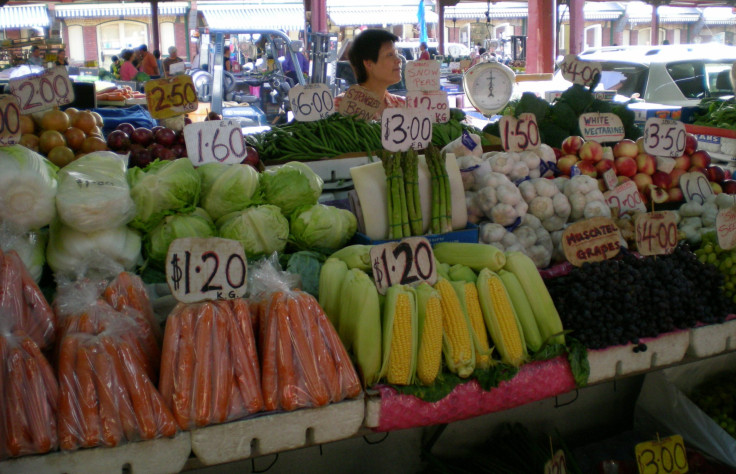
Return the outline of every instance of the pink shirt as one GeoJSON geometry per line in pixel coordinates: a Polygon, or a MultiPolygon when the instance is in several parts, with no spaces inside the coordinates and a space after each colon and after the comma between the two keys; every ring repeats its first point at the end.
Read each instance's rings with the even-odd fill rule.
{"type": "Polygon", "coordinates": [[[121,67],[120,72],[120,76],[121,80],[126,81],[132,81],[133,79],[139,71],[134,67],[131,61],[125,61],[121,67]]]}

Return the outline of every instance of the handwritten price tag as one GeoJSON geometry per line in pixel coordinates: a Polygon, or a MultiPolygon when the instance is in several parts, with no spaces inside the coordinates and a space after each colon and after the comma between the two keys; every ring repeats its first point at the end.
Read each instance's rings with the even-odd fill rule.
{"type": "Polygon", "coordinates": [[[411,148],[418,149],[423,149],[427,147],[431,141],[432,137],[432,121],[428,112],[416,109],[396,108],[388,108],[383,110],[381,121],[381,129],[382,145],[386,150],[393,151],[405,151],[411,148]]]}
{"type": "Polygon", "coordinates": [[[213,162],[229,164],[241,163],[248,152],[238,120],[215,120],[189,124],[184,127],[184,136],[188,156],[194,166],[198,166],[213,162]]]}
{"type": "Polygon", "coordinates": [[[74,91],[65,67],[60,66],[49,69],[38,75],[31,75],[9,80],[9,90],[18,100],[20,107],[20,113],[27,115],[32,113],[50,109],[54,107],[74,102],[74,91]]]}
{"type": "Polygon", "coordinates": [[[382,98],[363,87],[357,84],[350,87],[345,93],[338,106],[338,113],[348,116],[357,115],[360,119],[368,121],[373,120],[373,118],[380,108],[382,103],[382,98]]]}
{"type": "Polygon", "coordinates": [[[168,250],[166,261],[166,280],[173,295],[179,302],[190,303],[205,301],[240,298],[246,294],[247,272],[247,262],[242,245],[237,241],[219,238],[183,238],[174,240],[168,250]]]}
{"type": "Polygon", "coordinates": [[[678,231],[675,213],[668,211],[662,212],[653,212],[640,215],[636,218],[636,223],[635,227],[637,248],[639,253],[646,256],[653,255],[663,255],[672,253],[677,245],[678,239],[678,231]]]}
{"type": "Polygon", "coordinates": [[[406,86],[408,91],[436,91],[440,90],[440,62],[433,60],[408,61],[405,68],[405,78],[406,86]]]}
{"type": "Polygon", "coordinates": [[[721,209],[718,213],[716,219],[716,228],[718,241],[718,245],[725,250],[733,249],[736,245],[736,207],[732,207],[727,209],[721,209]]]}
{"type": "Polygon", "coordinates": [[[394,284],[410,285],[415,286],[425,281],[432,286],[437,280],[437,276],[432,248],[428,240],[423,237],[410,237],[397,242],[375,245],[371,248],[370,255],[374,279],[379,293],[385,294],[387,289],[394,284]]]}
{"type": "Polygon", "coordinates": [[[680,188],[682,189],[685,201],[690,202],[694,201],[703,204],[709,196],[713,195],[714,192],[710,185],[710,183],[704,174],[700,172],[689,172],[680,176],[680,188]]]}
{"type": "Polygon", "coordinates": [[[322,83],[313,83],[315,84],[297,85],[290,89],[289,94],[289,101],[296,120],[308,122],[323,119],[334,112],[334,99],[326,84],[322,83]]]}
{"type": "Polygon", "coordinates": [[[21,135],[20,130],[20,112],[17,97],[9,95],[0,95],[0,146],[6,146],[19,143],[21,135]]]}
{"type": "Polygon", "coordinates": [[[639,474],[657,474],[662,473],[683,474],[688,472],[688,465],[687,456],[683,440],[680,435],[675,435],[656,441],[649,441],[637,444],[635,447],[635,455],[639,474]]]}
{"type": "Polygon", "coordinates": [[[562,238],[562,247],[567,260],[575,266],[580,266],[586,262],[595,262],[610,259],[619,253],[621,236],[618,228],[610,218],[598,217],[576,222],[566,228],[562,238]]]}
{"type": "Polygon", "coordinates": [[[560,65],[563,78],[575,84],[587,85],[591,83],[598,73],[599,75],[602,70],[601,64],[596,62],[584,61],[579,60],[575,54],[567,54],[560,65]]]}
{"type": "Polygon", "coordinates": [[[198,106],[198,100],[196,92],[191,76],[187,75],[178,75],[171,78],[165,78],[150,80],[145,83],[144,90],[149,112],[154,119],[162,119],[180,115],[197,110],[198,106]]]}
{"type": "Polygon", "coordinates": [[[614,208],[618,208],[620,214],[630,211],[635,211],[646,212],[646,207],[642,201],[642,197],[633,181],[628,181],[610,191],[603,194],[609,207],[614,208]]]}
{"type": "Polygon", "coordinates": [[[608,190],[614,190],[618,185],[618,179],[616,174],[613,169],[609,169],[603,173],[603,178],[605,183],[608,190]]]}
{"type": "Polygon", "coordinates": [[[566,464],[566,460],[565,456],[564,451],[558,450],[549,461],[545,464],[544,469],[544,474],[567,474],[566,464]]]}
{"type": "Polygon", "coordinates": [[[648,119],[645,124],[644,137],[644,149],[646,153],[657,156],[676,157],[682,155],[685,148],[686,136],[685,128],[683,123],[679,121],[663,119],[654,117],[648,119]]]}
{"type": "Polygon", "coordinates": [[[583,138],[601,143],[606,142],[617,142],[625,138],[625,131],[624,126],[621,120],[616,114],[610,113],[601,113],[594,112],[590,113],[584,113],[579,116],[579,125],[583,138]]]}
{"type": "Polygon", "coordinates": [[[431,117],[433,113],[433,123],[445,123],[449,121],[449,105],[448,96],[446,91],[408,91],[406,98],[408,108],[429,111],[431,117]]]}
{"type": "Polygon", "coordinates": [[[517,152],[538,149],[541,142],[536,116],[532,113],[523,113],[517,118],[510,116],[503,116],[500,120],[501,141],[503,149],[510,152],[517,152]]]}

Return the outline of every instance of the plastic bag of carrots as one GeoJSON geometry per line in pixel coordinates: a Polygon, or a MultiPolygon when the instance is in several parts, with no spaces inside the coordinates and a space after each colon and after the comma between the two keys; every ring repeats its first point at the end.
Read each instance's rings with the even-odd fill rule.
{"type": "MultiPolygon", "coordinates": [[[[57,430],[57,416],[58,384],[52,368],[33,339],[21,331],[11,332],[0,328],[0,459],[29,454],[40,454],[56,449],[58,445],[57,430]]],[[[4,314],[0,311],[0,322],[4,314]]]]}
{"type": "Polygon", "coordinates": [[[252,330],[248,305],[244,299],[189,304],[179,303],[172,311],[167,320],[162,351],[162,362],[159,388],[167,404],[171,408],[180,428],[187,429],[236,420],[263,409],[263,400],[260,388],[260,374],[255,339],[252,330]]]}
{"type": "Polygon", "coordinates": [[[272,260],[265,260],[251,272],[252,278],[249,283],[257,299],[260,355],[263,398],[266,410],[292,410],[305,407],[316,407],[358,396],[361,391],[361,384],[354,367],[337,333],[315,298],[308,293],[297,289],[292,289],[293,281],[292,275],[282,272],[272,260]]]}

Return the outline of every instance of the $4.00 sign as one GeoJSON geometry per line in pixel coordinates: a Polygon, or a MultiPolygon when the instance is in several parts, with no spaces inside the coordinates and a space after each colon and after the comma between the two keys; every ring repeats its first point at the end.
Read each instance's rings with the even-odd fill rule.
{"type": "Polygon", "coordinates": [[[198,106],[198,100],[196,92],[191,76],[187,75],[178,75],[172,78],[165,78],[150,80],[145,83],[144,90],[149,111],[152,117],[156,119],[164,119],[180,115],[197,110],[198,106]]]}
{"type": "Polygon", "coordinates": [[[73,88],[65,67],[59,66],[47,70],[38,75],[31,75],[9,80],[9,90],[18,100],[21,114],[26,115],[73,102],[75,97],[73,88]]]}
{"type": "Polygon", "coordinates": [[[195,167],[208,163],[217,163],[234,164],[241,163],[247,154],[246,144],[238,121],[234,120],[214,120],[189,124],[184,127],[184,135],[188,157],[195,167]]]}
{"type": "Polygon", "coordinates": [[[168,250],[166,261],[166,280],[173,295],[179,302],[190,303],[212,300],[241,298],[246,294],[247,271],[247,262],[242,245],[237,241],[219,238],[183,238],[174,240],[168,250]]]}
{"type": "Polygon", "coordinates": [[[602,69],[600,63],[587,61],[580,61],[575,54],[567,54],[560,65],[563,78],[575,84],[586,85],[590,84],[595,79],[596,75],[600,74],[602,69]]]}
{"type": "Polygon", "coordinates": [[[410,237],[397,242],[392,242],[373,246],[370,251],[371,264],[374,278],[377,289],[380,294],[385,294],[388,288],[394,284],[411,285],[415,286],[424,281],[431,285],[437,282],[437,276],[432,248],[428,240],[423,237],[410,237]]]}
{"type": "Polygon", "coordinates": [[[668,254],[675,250],[678,240],[678,233],[676,217],[674,212],[668,211],[662,212],[654,212],[642,214],[637,217],[635,226],[637,247],[639,253],[645,256],[668,254]]]}
{"type": "Polygon", "coordinates": [[[656,441],[649,441],[637,444],[635,447],[635,455],[639,474],[683,474],[688,472],[688,461],[683,439],[680,435],[675,435],[656,441]]]}
{"type": "Polygon", "coordinates": [[[0,95],[0,146],[6,146],[16,144],[19,142],[21,136],[20,129],[20,115],[17,97],[9,95],[0,95]]]}

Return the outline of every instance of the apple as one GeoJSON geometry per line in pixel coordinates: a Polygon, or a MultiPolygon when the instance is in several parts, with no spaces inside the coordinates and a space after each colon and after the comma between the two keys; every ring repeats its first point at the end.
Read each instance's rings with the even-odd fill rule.
{"type": "Polygon", "coordinates": [[[660,204],[665,202],[669,199],[669,195],[667,191],[655,185],[650,185],[649,189],[652,200],[655,203],[660,203],[660,204]]]}
{"type": "Polygon", "coordinates": [[[670,188],[672,184],[671,178],[669,174],[662,171],[656,171],[652,176],[652,181],[654,185],[661,188],[666,190],[670,188]]]}
{"type": "Polygon", "coordinates": [[[572,166],[576,164],[579,161],[577,155],[565,155],[557,160],[557,166],[564,175],[570,176],[572,166]]]}
{"type": "Polygon", "coordinates": [[[615,159],[614,163],[617,175],[620,175],[630,177],[634,176],[637,172],[637,166],[636,162],[633,158],[626,156],[620,157],[615,159]]]}
{"type": "Polygon", "coordinates": [[[169,147],[173,146],[177,139],[176,133],[172,130],[168,128],[164,127],[153,127],[157,130],[152,130],[153,135],[155,141],[165,147],[169,147]]]}
{"type": "Polygon", "coordinates": [[[721,184],[716,182],[711,181],[710,184],[711,187],[714,193],[715,194],[719,194],[723,192],[723,190],[721,184]]]}
{"type": "Polygon", "coordinates": [[[629,177],[625,176],[617,176],[617,186],[619,186],[627,182],[633,180],[629,177]]]}
{"type": "Polygon", "coordinates": [[[181,144],[177,143],[171,147],[171,149],[176,157],[187,157],[187,151],[185,146],[181,144]]]}
{"type": "Polygon", "coordinates": [[[678,186],[674,186],[669,189],[668,192],[669,197],[668,201],[671,202],[680,202],[684,200],[684,196],[682,191],[680,187],[678,186]]]}
{"type": "Polygon", "coordinates": [[[628,139],[623,139],[614,145],[613,150],[613,156],[616,158],[626,156],[633,158],[635,158],[641,153],[639,150],[636,142],[632,140],[628,139]]]}
{"type": "Polygon", "coordinates": [[[153,133],[148,129],[144,127],[140,127],[135,129],[130,135],[130,138],[133,143],[137,143],[146,147],[147,147],[154,141],[153,133]]]}
{"type": "Polygon", "coordinates": [[[647,189],[649,189],[649,185],[653,184],[652,176],[648,174],[642,173],[638,173],[633,176],[632,180],[636,183],[637,188],[641,194],[646,194],[647,189]]]}
{"type": "Polygon", "coordinates": [[[162,150],[166,149],[165,147],[160,144],[154,142],[147,147],[147,149],[151,155],[152,159],[156,159],[161,157],[161,154],[162,150]]]}
{"type": "Polygon", "coordinates": [[[736,180],[730,179],[725,179],[721,184],[722,189],[724,193],[732,195],[736,194],[736,180]]]}
{"type": "Polygon", "coordinates": [[[591,161],[582,160],[578,162],[577,161],[576,165],[582,174],[593,177],[593,178],[597,178],[598,174],[594,165],[591,161]]]}
{"type": "Polygon", "coordinates": [[[681,176],[686,173],[687,173],[687,170],[676,168],[669,173],[670,177],[671,185],[672,187],[679,186],[681,176]]]}
{"type": "Polygon", "coordinates": [[[577,155],[579,151],[585,142],[583,138],[579,136],[568,136],[562,143],[561,147],[564,154],[569,155],[577,155]]]}
{"type": "Polygon", "coordinates": [[[114,151],[128,151],[131,145],[129,135],[120,129],[116,129],[109,133],[106,140],[108,148],[114,151]]]}
{"type": "Polygon", "coordinates": [[[636,156],[636,161],[638,172],[647,174],[652,175],[656,170],[657,166],[656,158],[653,156],[645,153],[641,153],[636,156]]]}
{"type": "Polygon", "coordinates": [[[596,163],[603,159],[603,148],[598,142],[592,141],[586,141],[581,147],[578,153],[579,157],[584,161],[590,161],[596,163]]]}
{"type": "Polygon", "coordinates": [[[614,168],[614,164],[613,160],[604,159],[596,163],[595,167],[598,174],[602,176],[605,172],[609,170],[614,168]]]}
{"type": "Polygon", "coordinates": [[[130,123],[124,122],[125,123],[120,123],[116,128],[116,130],[121,130],[127,134],[130,137],[135,129],[134,125],[130,123]]]}
{"type": "Polygon", "coordinates": [[[675,159],[675,169],[679,169],[686,170],[690,168],[691,164],[691,159],[689,155],[685,154],[684,154],[676,158],[675,159]]]}
{"type": "Polygon", "coordinates": [[[711,158],[708,152],[704,150],[698,150],[691,154],[691,164],[704,169],[711,165],[711,158]]]}
{"type": "Polygon", "coordinates": [[[683,153],[687,155],[691,155],[697,150],[698,144],[697,138],[694,134],[690,133],[686,133],[685,147],[683,153]]]}
{"type": "Polygon", "coordinates": [[[715,165],[711,165],[706,168],[706,175],[710,182],[722,183],[726,179],[724,169],[720,166],[715,165]]]}

